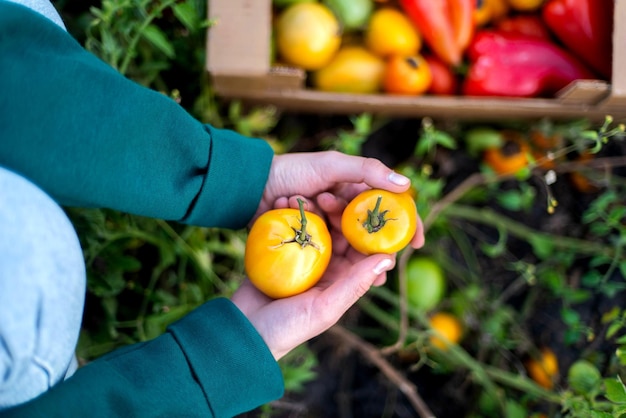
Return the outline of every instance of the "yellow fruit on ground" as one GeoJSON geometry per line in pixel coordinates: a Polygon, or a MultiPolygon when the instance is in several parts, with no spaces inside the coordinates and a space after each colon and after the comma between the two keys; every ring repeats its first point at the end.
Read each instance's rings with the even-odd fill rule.
{"type": "Polygon", "coordinates": [[[459,319],[455,316],[449,313],[443,312],[434,313],[430,318],[430,326],[436,333],[435,335],[431,336],[430,341],[432,345],[442,350],[446,350],[450,345],[458,343],[461,339],[463,332],[463,328],[459,319]]]}
{"type": "Polygon", "coordinates": [[[275,28],[276,42],[277,49],[280,57],[285,63],[297,66],[306,70],[316,70],[327,65],[340,47],[341,41],[341,28],[337,19],[330,9],[321,3],[298,3],[289,7],[278,16],[275,28]]]}
{"type": "Polygon", "coordinates": [[[357,93],[374,93],[379,91],[381,84],[385,66],[383,59],[373,54],[366,49],[360,46],[345,46],[340,49],[328,65],[312,74],[314,87],[320,90],[330,92],[357,93]]]}
{"type": "Polygon", "coordinates": [[[536,359],[532,358],[525,362],[525,365],[529,376],[539,385],[547,389],[553,389],[554,383],[559,371],[558,362],[556,355],[550,348],[545,347],[540,350],[540,358],[536,359]]]}
{"type": "Polygon", "coordinates": [[[381,8],[374,12],[366,29],[365,34],[365,44],[368,49],[377,55],[384,57],[395,55],[409,56],[417,54],[421,47],[421,37],[416,28],[406,15],[396,9],[388,8],[381,8]]]}

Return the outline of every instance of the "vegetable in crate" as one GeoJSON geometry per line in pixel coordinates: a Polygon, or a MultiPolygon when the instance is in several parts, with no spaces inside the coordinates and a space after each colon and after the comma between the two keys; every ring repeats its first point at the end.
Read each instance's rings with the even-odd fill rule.
{"type": "Polygon", "coordinates": [[[374,9],[374,4],[373,0],[324,0],[324,3],[335,13],[342,25],[345,31],[356,30],[363,28],[367,24],[374,9]]]}
{"type": "Polygon", "coordinates": [[[423,38],[433,52],[448,64],[457,66],[461,63],[463,54],[473,37],[475,26],[474,20],[475,0],[399,0],[400,6],[417,27],[423,38]]]}
{"type": "Polygon", "coordinates": [[[453,95],[457,93],[458,89],[458,79],[452,68],[437,57],[431,54],[423,56],[430,69],[432,76],[432,81],[427,92],[431,94],[440,95],[453,95]]]}
{"type": "Polygon", "coordinates": [[[328,64],[339,48],[341,43],[341,27],[336,17],[326,6],[316,3],[298,3],[287,8],[278,16],[275,29],[276,45],[280,58],[288,64],[294,65],[307,70],[313,70],[321,68],[328,64]]]}
{"type": "Polygon", "coordinates": [[[475,0],[474,23],[477,27],[481,27],[498,22],[498,21],[506,16],[509,12],[509,5],[507,0],[475,0]]]}
{"type": "Polygon", "coordinates": [[[574,80],[583,79],[595,79],[595,74],[573,55],[555,43],[533,37],[484,30],[476,34],[467,52],[470,64],[463,86],[463,94],[471,96],[546,97],[550,97],[574,80]]]}
{"type": "Polygon", "coordinates": [[[328,65],[312,73],[312,83],[315,88],[322,91],[330,92],[353,93],[374,93],[380,91],[385,64],[383,59],[361,46],[344,46],[337,53],[328,65]]]}
{"type": "Polygon", "coordinates": [[[388,7],[383,7],[374,12],[364,32],[364,42],[366,47],[372,52],[382,57],[387,57],[393,55],[413,55],[418,53],[422,45],[421,37],[417,29],[410,19],[400,11],[396,9],[388,7]]]}
{"type": "Polygon", "coordinates": [[[494,24],[495,27],[498,31],[503,32],[531,36],[550,41],[553,39],[552,34],[539,14],[518,14],[503,18],[494,24]]]}
{"type": "Polygon", "coordinates": [[[432,83],[432,73],[429,65],[421,55],[406,56],[394,55],[386,61],[385,69],[382,82],[383,91],[390,94],[407,95],[421,95],[426,93],[432,83]]]}
{"type": "Polygon", "coordinates": [[[614,0],[548,0],[542,10],[542,16],[547,25],[564,45],[588,65],[608,80],[611,76],[612,71],[612,44],[614,0]]]}

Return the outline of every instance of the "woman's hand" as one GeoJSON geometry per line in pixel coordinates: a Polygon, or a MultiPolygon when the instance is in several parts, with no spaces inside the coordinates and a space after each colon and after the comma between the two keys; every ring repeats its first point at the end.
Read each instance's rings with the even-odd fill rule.
{"type": "MultiPolygon", "coordinates": [[[[348,155],[333,151],[308,153],[291,153],[275,156],[271,166],[266,187],[254,219],[264,212],[276,207],[286,207],[288,203],[288,198],[295,195],[300,195],[312,200],[324,192],[330,193],[340,200],[348,202],[362,191],[368,188],[378,188],[396,192],[405,192],[410,186],[410,180],[404,176],[397,173],[376,159],[348,155]]],[[[411,245],[416,248],[423,245],[423,233],[420,228],[416,233],[411,245]]]]}
{"type": "MultiPolygon", "coordinates": [[[[341,215],[347,201],[330,192],[323,192],[315,198],[315,206],[326,215],[333,242],[333,254],[329,265],[322,279],[311,289],[301,294],[289,298],[274,300],[261,293],[247,279],[233,296],[232,300],[250,321],[262,337],[277,360],[299,345],[320,334],[336,323],[348,309],[374,285],[382,285],[386,279],[386,273],[395,266],[395,255],[378,254],[366,256],[351,248],[341,233],[341,215]]],[[[412,245],[419,249],[423,243],[423,231],[420,221],[412,245]]],[[[284,205],[297,208],[297,198],[285,199],[284,205]]],[[[385,182],[370,180],[376,188],[385,182]]],[[[390,174],[385,170],[379,170],[384,178],[390,174]]]]}

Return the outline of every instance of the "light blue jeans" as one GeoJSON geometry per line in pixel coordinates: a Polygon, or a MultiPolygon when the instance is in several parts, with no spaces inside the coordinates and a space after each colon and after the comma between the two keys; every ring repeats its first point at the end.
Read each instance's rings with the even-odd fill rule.
{"type": "Polygon", "coordinates": [[[44,392],[76,371],[75,351],[82,319],[86,282],[86,276],[83,256],[78,238],[72,225],[60,206],[35,185],[19,175],[0,167],[0,410],[29,400],[44,392]]]}

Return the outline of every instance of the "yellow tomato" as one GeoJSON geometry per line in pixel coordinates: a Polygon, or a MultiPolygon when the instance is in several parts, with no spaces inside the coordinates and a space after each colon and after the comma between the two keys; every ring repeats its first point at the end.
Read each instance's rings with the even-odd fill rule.
{"type": "Polygon", "coordinates": [[[383,77],[383,90],[387,93],[405,95],[420,95],[425,93],[431,85],[433,79],[430,67],[423,57],[419,55],[413,56],[405,56],[395,55],[388,59],[386,65],[383,77]]]}
{"type": "Polygon", "coordinates": [[[289,7],[278,16],[275,29],[277,49],[281,57],[286,63],[300,67],[306,70],[315,70],[323,67],[328,64],[339,48],[341,43],[341,30],[339,22],[329,8],[319,3],[298,3],[289,7]]]}
{"type": "Polygon", "coordinates": [[[435,331],[435,335],[431,336],[430,341],[432,345],[442,350],[446,350],[450,344],[456,344],[461,340],[463,332],[463,328],[459,319],[455,316],[449,313],[443,312],[439,312],[432,315],[429,319],[431,328],[435,331]]]}
{"type": "Polygon", "coordinates": [[[489,23],[498,21],[506,16],[509,12],[509,5],[508,0],[476,0],[476,4],[474,12],[474,21],[477,26],[484,26],[489,23]]]}
{"type": "Polygon", "coordinates": [[[405,14],[393,8],[381,8],[374,12],[366,29],[365,34],[365,44],[368,49],[379,56],[386,57],[392,55],[413,55],[417,54],[421,47],[421,38],[416,28],[405,14]]]}
{"type": "Polygon", "coordinates": [[[534,358],[529,359],[525,364],[528,374],[537,384],[547,389],[553,389],[554,383],[559,371],[558,362],[556,355],[549,347],[543,347],[540,352],[540,357],[536,359],[534,358]]]}
{"type": "Polygon", "coordinates": [[[290,208],[270,210],[261,215],[252,226],[247,239],[244,260],[245,270],[251,282],[262,292],[272,298],[283,298],[299,294],[313,287],[323,275],[331,258],[332,244],[330,234],[323,219],[314,213],[304,211],[301,204],[300,210],[290,208]]]}
{"type": "Polygon", "coordinates": [[[517,11],[526,12],[530,12],[538,10],[543,4],[545,0],[506,0],[511,8],[517,11]]]}
{"type": "Polygon", "coordinates": [[[414,235],[417,225],[417,214],[415,202],[408,193],[395,193],[378,189],[371,189],[361,193],[352,200],[344,210],[341,221],[342,233],[353,248],[362,253],[368,255],[378,253],[392,254],[401,250],[409,243],[414,235]]]}
{"type": "Polygon", "coordinates": [[[320,90],[330,92],[355,93],[372,93],[377,92],[380,88],[385,65],[383,60],[362,47],[358,46],[346,46],[341,48],[328,65],[312,74],[312,78],[314,87],[320,90]]]}

